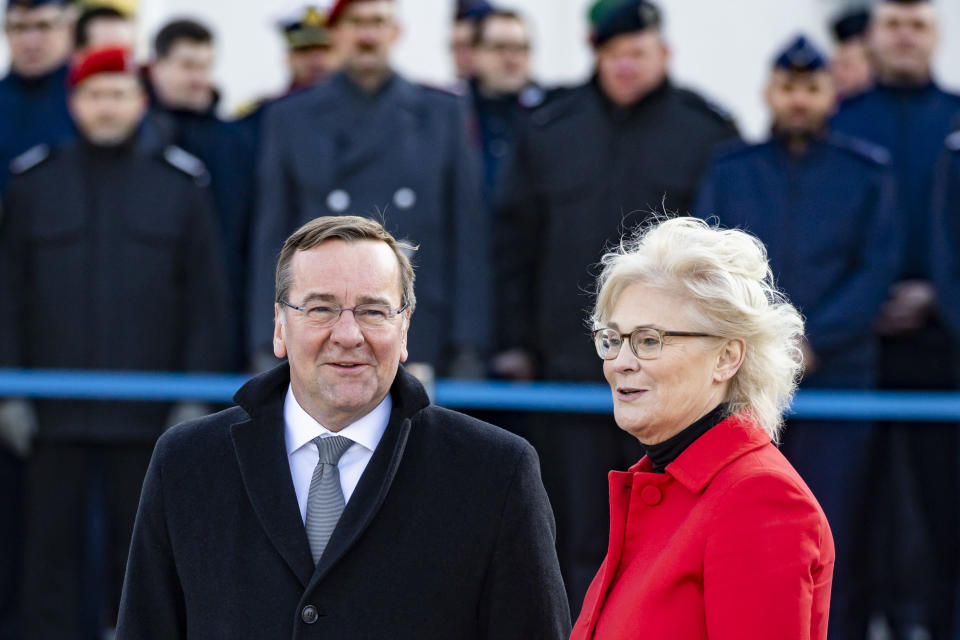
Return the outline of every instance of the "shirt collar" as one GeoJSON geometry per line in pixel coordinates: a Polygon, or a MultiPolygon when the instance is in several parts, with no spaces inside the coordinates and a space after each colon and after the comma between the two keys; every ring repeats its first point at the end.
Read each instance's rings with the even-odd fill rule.
{"type": "Polygon", "coordinates": [[[318,436],[338,435],[343,436],[371,451],[375,450],[387,426],[392,408],[392,401],[390,393],[370,412],[337,433],[332,432],[318,422],[305,411],[294,396],[291,385],[289,384],[284,402],[283,412],[284,420],[286,450],[289,455],[318,436]]]}

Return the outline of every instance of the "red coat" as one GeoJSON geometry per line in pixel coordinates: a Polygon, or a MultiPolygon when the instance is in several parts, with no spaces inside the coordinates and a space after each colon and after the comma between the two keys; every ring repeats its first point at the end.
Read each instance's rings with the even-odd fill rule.
{"type": "Polygon", "coordinates": [[[652,463],[645,457],[628,471],[609,473],[611,523],[607,556],[588,591],[570,640],[635,640],[641,638],[677,640],[824,640],[826,636],[835,547],[827,520],[805,483],[760,428],[736,415],[721,422],[695,441],[662,474],[652,473],[652,463]]]}

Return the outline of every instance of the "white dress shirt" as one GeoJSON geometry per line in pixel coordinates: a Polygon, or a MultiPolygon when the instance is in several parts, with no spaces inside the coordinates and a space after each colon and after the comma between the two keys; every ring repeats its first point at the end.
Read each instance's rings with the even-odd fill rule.
{"type": "Polygon", "coordinates": [[[341,486],[345,503],[349,501],[365,469],[387,426],[392,408],[392,401],[389,392],[380,404],[369,413],[340,431],[336,433],[330,431],[311,417],[297,401],[290,385],[285,398],[283,410],[286,448],[290,470],[302,520],[306,520],[307,501],[313,473],[319,459],[318,449],[311,441],[318,436],[329,437],[340,435],[354,442],[340,458],[338,465],[341,486]]]}

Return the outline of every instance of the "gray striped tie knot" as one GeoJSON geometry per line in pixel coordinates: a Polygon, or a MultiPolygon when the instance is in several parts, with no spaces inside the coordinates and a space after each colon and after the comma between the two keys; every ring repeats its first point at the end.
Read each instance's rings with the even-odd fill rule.
{"type": "Polygon", "coordinates": [[[312,440],[319,452],[319,459],[313,473],[308,495],[305,527],[314,563],[318,563],[344,508],[344,497],[342,492],[337,464],[340,458],[354,442],[342,436],[318,437],[312,440]]]}

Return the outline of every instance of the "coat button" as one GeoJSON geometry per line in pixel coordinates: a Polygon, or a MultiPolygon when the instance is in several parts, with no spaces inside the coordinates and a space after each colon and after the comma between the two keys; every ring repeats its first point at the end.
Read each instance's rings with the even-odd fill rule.
{"type": "Polygon", "coordinates": [[[662,499],[662,493],[658,487],[651,485],[646,485],[641,491],[640,497],[645,504],[652,506],[659,504],[662,499]]]}
{"type": "Polygon", "coordinates": [[[349,194],[345,190],[337,189],[328,194],[326,201],[327,207],[332,211],[339,213],[345,212],[350,205],[351,199],[349,194]]]}
{"type": "Polygon", "coordinates": [[[314,624],[318,620],[319,616],[318,612],[315,606],[311,605],[306,605],[302,610],[301,614],[301,618],[305,624],[314,624]]]}

